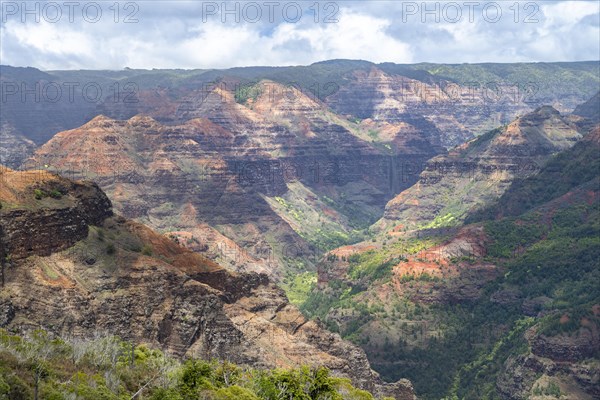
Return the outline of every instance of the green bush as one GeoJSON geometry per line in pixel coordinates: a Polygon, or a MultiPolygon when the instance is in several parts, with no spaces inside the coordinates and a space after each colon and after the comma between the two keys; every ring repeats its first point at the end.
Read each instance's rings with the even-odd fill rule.
{"type": "Polygon", "coordinates": [[[106,247],[106,252],[108,255],[112,255],[115,254],[116,250],[116,249],[113,243],[108,243],[106,247]]]}
{"type": "Polygon", "coordinates": [[[137,397],[153,400],[195,400],[200,399],[223,400],[278,400],[282,399],[313,400],[321,399],[342,400],[373,400],[372,396],[367,392],[354,388],[348,380],[332,377],[326,367],[302,367],[294,369],[259,370],[242,368],[232,363],[191,359],[182,362],[146,345],[138,345],[134,351],[134,363],[131,362],[131,343],[124,342],[115,337],[104,337],[88,341],[65,342],[59,339],[53,339],[43,331],[36,332],[29,338],[20,338],[0,329],[0,399],[29,400],[33,398],[35,366],[44,366],[44,373],[40,375],[39,386],[40,400],[61,400],[72,397],[83,400],[120,400],[131,399],[137,392],[137,397]]]}
{"type": "Polygon", "coordinates": [[[40,189],[34,189],[34,195],[35,199],[40,200],[46,197],[47,197],[47,193],[40,189]]]}
{"type": "Polygon", "coordinates": [[[222,388],[216,391],[214,395],[214,400],[260,400],[257,396],[249,390],[238,386],[230,386],[232,387],[222,388]]]}
{"type": "Polygon", "coordinates": [[[60,199],[61,198],[63,194],[61,192],[56,189],[52,189],[49,194],[49,196],[56,199],[60,199]]]}
{"type": "Polygon", "coordinates": [[[146,244],[142,247],[141,252],[142,254],[148,256],[152,256],[153,253],[153,249],[151,245],[147,244],[146,244]]]}

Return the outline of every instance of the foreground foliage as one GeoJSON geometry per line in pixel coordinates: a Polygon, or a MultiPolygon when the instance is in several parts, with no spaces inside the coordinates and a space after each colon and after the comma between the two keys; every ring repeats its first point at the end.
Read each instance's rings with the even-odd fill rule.
{"type": "Polygon", "coordinates": [[[283,399],[316,400],[320,399],[337,400],[347,399],[364,400],[375,399],[370,393],[354,388],[348,379],[333,377],[326,367],[302,367],[294,369],[257,370],[242,367],[229,362],[209,361],[194,358],[181,361],[144,345],[139,345],[133,348],[131,344],[113,336],[102,336],[89,340],[66,340],[51,337],[46,331],[36,331],[26,337],[13,335],[4,330],[0,330],[0,399],[21,400],[37,399],[52,400],[72,399],[85,400],[120,400],[128,399],[173,400],[208,399],[219,400],[274,400],[283,399]]]}

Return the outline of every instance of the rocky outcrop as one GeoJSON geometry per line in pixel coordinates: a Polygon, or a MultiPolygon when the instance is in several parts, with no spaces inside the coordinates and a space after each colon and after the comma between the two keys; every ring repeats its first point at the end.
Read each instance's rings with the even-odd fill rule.
{"type": "Polygon", "coordinates": [[[394,198],[386,206],[384,217],[375,226],[382,231],[389,230],[401,222],[409,228],[421,228],[451,226],[459,224],[469,214],[489,204],[500,197],[515,179],[526,177],[538,171],[551,156],[557,152],[571,147],[583,136],[574,124],[551,107],[541,107],[535,111],[517,119],[507,126],[493,130],[457,148],[446,155],[433,158],[428,162],[417,183],[394,198]]]}
{"type": "Polygon", "coordinates": [[[600,123],[600,91],[594,95],[594,96],[584,103],[577,106],[573,112],[573,114],[586,118],[594,124],[600,123]]]}
{"type": "Polygon", "coordinates": [[[11,168],[16,168],[21,165],[22,162],[32,155],[36,148],[35,144],[24,136],[17,133],[15,128],[6,121],[3,120],[0,126],[0,165],[4,165],[11,168]]]}
{"type": "Polygon", "coordinates": [[[575,335],[568,336],[564,335],[551,336],[549,337],[541,334],[536,336],[531,341],[532,353],[539,356],[551,359],[558,362],[575,362],[584,360],[600,351],[600,336],[598,330],[594,325],[586,329],[582,329],[575,335]]]}
{"type": "Polygon", "coordinates": [[[600,366],[596,360],[591,357],[598,352],[600,344],[597,325],[587,323],[586,327],[571,335],[560,335],[549,337],[542,334],[538,334],[534,328],[526,332],[525,336],[531,347],[531,352],[511,357],[505,362],[502,371],[497,380],[496,387],[502,399],[511,400],[527,399],[545,387],[548,381],[552,381],[567,398],[596,399],[600,394],[600,366]]]}
{"type": "Polygon", "coordinates": [[[88,225],[100,225],[106,218],[112,215],[112,206],[105,194],[94,183],[75,183],[43,171],[34,171],[23,173],[6,170],[0,173],[0,177],[3,187],[0,191],[0,201],[2,205],[0,212],[0,227],[2,234],[1,239],[5,253],[13,259],[25,258],[34,255],[46,256],[70,246],[88,236],[88,225]],[[28,207],[16,207],[16,204],[26,204],[28,207]]]}
{"type": "Polygon", "coordinates": [[[3,287],[0,293],[0,326],[23,334],[40,327],[63,337],[91,337],[98,332],[109,332],[130,341],[157,346],[175,355],[222,359],[259,368],[288,367],[303,365],[324,365],[338,375],[350,378],[359,387],[383,395],[391,395],[398,399],[414,399],[412,387],[408,380],[386,385],[371,368],[365,354],[362,350],[304,317],[287,299],[284,293],[263,274],[236,274],[228,272],[213,262],[140,224],[113,215],[107,197],[94,184],[70,181],[42,171],[22,172],[3,170],[4,184],[1,190],[2,242],[12,260],[3,269],[3,287]],[[45,191],[63,189],[61,197],[36,199],[34,188],[45,191]],[[30,250],[24,236],[41,245],[30,250]]]}

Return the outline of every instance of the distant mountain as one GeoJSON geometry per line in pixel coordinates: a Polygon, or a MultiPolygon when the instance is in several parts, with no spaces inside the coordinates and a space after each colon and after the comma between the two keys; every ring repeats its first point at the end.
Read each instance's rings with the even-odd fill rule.
{"type": "Polygon", "coordinates": [[[591,98],[586,102],[577,106],[573,112],[573,114],[578,115],[584,117],[588,119],[593,123],[597,124],[600,123],[600,91],[591,98]]]}
{"type": "Polygon", "coordinates": [[[426,64],[401,65],[390,63],[376,64],[364,61],[332,60],[307,66],[234,68],[222,70],[188,70],[54,71],[43,72],[32,68],[1,67],[0,74],[6,99],[3,105],[2,120],[10,122],[18,132],[41,145],[59,131],[75,128],[100,113],[116,119],[127,119],[139,113],[150,115],[161,122],[182,123],[187,113],[172,114],[178,109],[187,107],[187,97],[196,93],[207,93],[216,86],[229,85],[228,90],[236,92],[244,91],[245,86],[268,80],[301,89],[303,93],[324,102],[335,112],[361,119],[374,119],[392,123],[405,122],[426,126],[447,148],[459,144],[480,132],[511,121],[514,117],[548,103],[562,112],[571,112],[574,107],[590,97],[600,81],[597,62],[498,64],[426,64]]]}
{"type": "Polygon", "coordinates": [[[402,192],[388,203],[383,218],[376,224],[376,228],[384,232],[391,229],[406,230],[460,225],[467,215],[485,206],[500,197],[515,179],[533,174],[555,153],[573,146],[582,136],[576,124],[551,107],[545,106],[521,117],[506,126],[493,130],[451,151],[446,155],[438,156],[429,160],[416,185],[402,192]]]}
{"type": "Polygon", "coordinates": [[[169,231],[188,238],[192,247],[195,239],[230,239],[205,241],[205,252],[237,269],[257,268],[279,279],[315,268],[314,264],[325,251],[358,238],[358,232],[376,220],[388,199],[415,181],[417,168],[444,149],[428,138],[419,127],[406,123],[354,122],[334,114],[320,101],[271,81],[263,81],[247,88],[243,95],[217,86],[209,93],[195,92],[186,97],[185,106],[179,109],[183,123],[167,125],[147,116],[138,115],[127,120],[116,120],[101,115],[76,129],[59,133],[41,147],[25,165],[29,168],[41,166],[71,176],[93,178],[107,191],[119,212],[130,218],[134,218],[164,232],[169,231]],[[399,171],[409,163],[412,174],[401,175],[399,171]],[[211,233],[209,226],[219,231],[211,233]],[[372,132],[381,132],[376,138],[372,132]]]}

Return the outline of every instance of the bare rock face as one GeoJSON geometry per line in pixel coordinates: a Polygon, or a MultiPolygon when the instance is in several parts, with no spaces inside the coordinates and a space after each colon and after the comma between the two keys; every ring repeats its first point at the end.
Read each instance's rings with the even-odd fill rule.
{"type": "MultiPolygon", "coordinates": [[[[135,218],[164,231],[170,230],[218,241],[215,245],[227,246],[227,250],[219,249],[222,255],[232,250],[232,258],[241,253],[234,243],[218,233],[205,232],[206,225],[254,224],[259,220],[278,220],[258,193],[277,195],[286,189],[281,176],[274,176],[275,171],[269,163],[257,161],[239,162],[224,159],[218,152],[224,148],[235,148],[231,134],[208,120],[197,119],[180,126],[165,126],[148,117],[137,116],[125,121],[113,120],[104,116],[98,116],[80,128],[60,133],[40,149],[27,165],[31,167],[45,165],[63,175],[94,179],[111,196],[117,212],[129,218],[135,218]]],[[[292,230],[283,226],[279,234],[288,235],[292,243],[301,240],[292,230]]],[[[264,262],[258,261],[249,266],[250,270],[268,270],[264,262]]],[[[257,259],[250,250],[250,259],[257,259]]]]}
{"type": "Polygon", "coordinates": [[[69,181],[44,171],[18,172],[6,170],[0,172],[0,180],[2,184],[0,191],[0,201],[2,205],[0,212],[0,227],[4,252],[16,259],[25,258],[33,254],[44,256],[71,246],[76,242],[88,236],[88,225],[99,224],[112,214],[112,206],[105,194],[94,183],[78,183],[69,181]]]}
{"type": "Polygon", "coordinates": [[[390,128],[389,149],[374,144],[366,139],[369,127],[360,127],[328,111],[325,105],[297,91],[287,94],[280,84],[262,81],[262,94],[244,104],[237,103],[232,92],[217,87],[208,94],[201,91],[189,93],[178,110],[185,121],[177,125],[164,125],[147,116],[138,115],[126,120],[116,120],[100,115],[79,128],[58,133],[26,162],[26,167],[46,166],[69,176],[93,179],[108,193],[118,213],[164,231],[172,231],[193,242],[192,237],[215,240],[219,243],[201,242],[205,255],[214,254],[216,246],[223,249],[214,259],[229,262],[236,258],[244,259],[244,270],[267,272],[274,278],[281,277],[286,267],[286,256],[318,253],[300,229],[287,221],[283,210],[276,210],[268,200],[276,197],[301,196],[290,192],[290,185],[300,185],[324,202],[333,198],[347,205],[342,228],[352,232],[347,220],[358,217],[372,221],[381,211],[389,198],[414,182],[425,160],[438,153],[440,149],[413,132],[405,135],[401,128],[390,128]],[[207,232],[206,226],[216,228],[218,232],[207,232]],[[365,212],[366,216],[353,215],[365,212]]]}
{"type": "Polygon", "coordinates": [[[98,332],[110,332],[137,343],[148,343],[176,355],[226,359],[236,363],[258,367],[291,367],[308,364],[326,366],[338,375],[350,378],[359,387],[402,400],[415,398],[410,381],[385,384],[371,368],[365,354],[362,350],[304,317],[294,306],[290,305],[282,290],[273,285],[265,274],[236,274],[227,271],[217,264],[138,223],[114,216],[106,196],[94,184],[73,182],[42,171],[18,172],[3,169],[4,184],[0,192],[3,264],[3,288],[0,294],[0,326],[22,333],[41,327],[61,336],[89,337],[98,332]],[[54,193],[56,198],[35,199],[36,189],[54,193]],[[39,244],[30,249],[26,237],[39,244]],[[52,190],[64,189],[60,198],[52,190]]]}
{"type": "Polygon", "coordinates": [[[559,362],[575,362],[585,360],[590,354],[594,354],[600,350],[600,336],[597,328],[593,325],[592,329],[583,329],[575,336],[569,336],[561,335],[549,337],[544,335],[537,335],[532,341],[532,353],[544,357],[552,359],[559,362]]]}
{"type": "Polygon", "coordinates": [[[393,383],[384,383],[375,372],[370,369],[366,355],[362,349],[341,339],[338,334],[330,333],[314,321],[307,320],[294,306],[290,305],[281,290],[272,285],[257,287],[251,296],[245,297],[234,303],[225,306],[226,313],[245,336],[253,339],[251,347],[246,350],[270,365],[294,366],[301,362],[312,364],[321,364],[350,377],[362,387],[383,396],[390,396],[397,399],[414,399],[411,382],[404,380],[393,383]],[[264,352],[265,347],[271,350],[270,354],[264,352]]]}
{"type": "Polygon", "coordinates": [[[347,76],[345,85],[336,93],[327,98],[328,103],[337,113],[353,115],[361,118],[394,123],[401,121],[408,123],[427,133],[429,139],[450,149],[472,138],[481,132],[496,126],[508,123],[519,115],[531,111],[532,107],[513,84],[499,89],[502,95],[493,94],[485,86],[474,82],[469,85],[461,85],[445,79],[436,79],[431,76],[422,76],[418,79],[404,75],[402,71],[394,71],[394,67],[374,66],[369,69],[357,70],[347,76]]]}
{"type": "Polygon", "coordinates": [[[446,155],[434,157],[428,162],[417,183],[397,196],[388,203],[383,217],[375,226],[382,231],[389,230],[400,222],[412,228],[420,228],[450,226],[460,223],[468,213],[479,209],[502,195],[514,179],[529,176],[540,168],[554,153],[573,146],[582,135],[574,124],[551,107],[545,106],[514,121],[505,127],[494,130],[457,148],[446,155]]]}
{"type": "Polygon", "coordinates": [[[573,114],[578,115],[584,117],[588,119],[593,123],[597,124],[600,123],[600,91],[591,98],[586,102],[577,106],[573,112],[573,114]]]}
{"type": "Polygon", "coordinates": [[[590,325],[571,335],[560,335],[549,337],[539,334],[533,328],[524,334],[531,347],[531,352],[511,357],[504,363],[503,372],[497,377],[496,388],[502,399],[511,400],[529,399],[551,382],[568,398],[591,400],[600,397],[600,366],[596,360],[589,357],[598,351],[600,344],[598,336],[598,327],[594,325],[590,325]]]}
{"type": "Polygon", "coordinates": [[[4,165],[11,168],[17,168],[25,160],[32,155],[35,150],[35,143],[24,136],[19,134],[11,124],[3,120],[0,126],[0,165],[4,165]]]}

